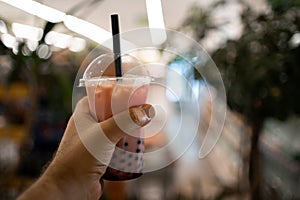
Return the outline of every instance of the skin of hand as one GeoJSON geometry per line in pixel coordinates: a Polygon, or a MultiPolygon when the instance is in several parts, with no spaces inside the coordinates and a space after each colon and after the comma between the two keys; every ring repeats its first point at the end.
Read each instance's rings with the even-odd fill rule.
{"type": "MultiPolygon", "coordinates": [[[[73,113],[69,120],[64,134],[60,144],[54,157],[44,172],[34,184],[18,197],[18,200],[41,199],[45,200],[52,199],[60,200],[61,199],[70,199],[74,200],[79,199],[99,199],[102,193],[103,185],[101,178],[107,168],[108,167],[93,157],[83,144],[77,132],[73,113]]],[[[149,103],[135,107],[129,108],[129,114],[133,121],[140,127],[144,126],[151,121],[155,113],[153,107],[149,103]]],[[[109,140],[115,145],[125,134],[118,127],[113,117],[99,123],[95,121],[101,128],[109,140]]],[[[87,103],[88,105],[87,99],[83,99],[78,103],[86,105],[83,107],[88,108],[87,103]]],[[[107,152],[112,156],[113,151],[107,152]]],[[[104,145],[112,145],[110,144],[101,144],[104,145]]]]}

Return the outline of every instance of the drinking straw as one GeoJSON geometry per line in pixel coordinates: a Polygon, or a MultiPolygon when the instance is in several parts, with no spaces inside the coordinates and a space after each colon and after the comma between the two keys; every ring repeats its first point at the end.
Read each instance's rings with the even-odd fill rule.
{"type": "Polygon", "coordinates": [[[120,46],[120,42],[119,25],[118,14],[112,14],[111,17],[111,23],[113,39],[113,45],[114,59],[115,73],[116,77],[121,77],[122,75],[122,64],[121,57],[120,46]]]}

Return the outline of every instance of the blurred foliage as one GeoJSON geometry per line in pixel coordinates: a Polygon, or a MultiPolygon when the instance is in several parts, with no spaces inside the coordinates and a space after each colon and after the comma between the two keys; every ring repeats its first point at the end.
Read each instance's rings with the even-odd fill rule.
{"type": "Polygon", "coordinates": [[[60,120],[66,120],[70,115],[72,111],[72,94],[73,84],[79,64],[78,55],[67,50],[55,51],[57,52],[52,51],[50,46],[46,45],[44,41],[45,37],[53,28],[56,25],[48,21],[45,25],[42,38],[39,42],[38,48],[34,51],[29,50],[26,44],[26,41],[19,42],[17,49],[13,50],[7,47],[1,42],[0,55],[8,57],[10,61],[10,66],[5,77],[6,81],[5,85],[9,86],[11,82],[20,81],[30,85],[31,93],[34,106],[34,115],[38,110],[47,109],[53,113],[57,113],[61,116],[60,120]],[[40,53],[45,56],[46,57],[41,57],[40,53]]]}
{"type": "MultiPolygon", "coordinates": [[[[228,103],[231,108],[246,115],[249,119],[273,117],[283,119],[291,115],[300,113],[300,91],[297,89],[300,85],[300,48],[299,44],[292,44],[292,38],[300,29],[300,10],[297,1],[288,1],[272,0],[273,9],[271,13],[257,13],[245,5],[245,9],[241,17],[242,22],[244,27],[242,36],[237,40],[228,40],[225,45],[215,51],[211,55],[221,72],[227,92],[228,103]]],[[[191,30],[196,40],[200,41],[205,37],[209,30],[219,28],[209,19],[214,7],[220,5],[213,5],[211,9],[206,10],[202,12],[202,8],[193,7],[190,15],[184,23],[183,28],[191,30]]]]}
{"type": "MultiPolygon", "coordinates": [[[[251,147],[249,154],[249,180],[252,199],[261,199],[261,192],[262,184],[260,167],[259,150],[259,138],[264,122],[268,118],[275,118],[284,120],[294,115],[300,114],[300,47],[300,1],[286,0],[269,0],[270,11],[258,12],[253,9],[243,1],[238,2],[242,5],[243,11],[240,17],[243,27],[243,31],[241,35],[237,40],[229,39],[221,46],[211,53],[212,58],[220,70],[225,86],[228,106],[233,110],[238,112],[245,116],[246,121],[252,130],[251,147]]],[[[221,24],[217,24],[213,19],[213,14],[216,9],[222,9],[222,6],[231,1],[220,1],[205,9],[194,5],[191,9],[190,15],[186,19],[180,29],[192,34],[192,36],[200,43],[209,35],[210,30],[215,30],[222,31],[222,26],[228,22],[224,19],[221,24]]]]}
{"type": "Polygon", "coordinates": [[[289,10],[271,15],[260,15],[254,18],[249,9],[245,12],[242,17],[244,24],[244,33],[238,41],[228,41],[225,47],[218,50],[212,55],[213,59],[217,64],[222,73],[227,90],[228,103],[231,108],[243,113],[252,119],[259,117],[259,118],[264,119],[268,117],[275,117],[280,119],[284,119],[292,114],[299,114],[300,110],[300,91],[297,89],[300,85],[300,62],[299,58],[300,54],[300,46],[292,46],[291,39],[300,28],[300,10],[296,8],[290,8],[289,10]]]}

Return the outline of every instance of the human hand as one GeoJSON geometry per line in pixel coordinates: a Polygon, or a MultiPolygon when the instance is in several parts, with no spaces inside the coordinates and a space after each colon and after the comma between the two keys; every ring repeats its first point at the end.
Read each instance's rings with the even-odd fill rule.
{"type": "MultiPolygon", "coordinates": [[[[102,193],[103,183],[101,178],[105,171],[108,163],[113,153],[116,144],[125,134],[117,125],[113,117],[104,121],[97,123],[90,114],[89,111],[87,97],[79,101],[73,114],[69,121],[63,137],[54,158],[40,178],[26,191],[19,198],[19,200],[32,199],[94,199],[99,199],[102,193]]],[[[141,127],[149,123],[154,114],[153,109],[149,104],[133,107],[127,111],[117,114],[118,120],[128,121],[128,113],[137,126],[131,128],[141,127]]]]}

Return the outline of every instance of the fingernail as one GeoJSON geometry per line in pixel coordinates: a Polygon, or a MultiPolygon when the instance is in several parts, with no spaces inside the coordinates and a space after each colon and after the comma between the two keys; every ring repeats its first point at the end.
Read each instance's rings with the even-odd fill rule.
{"type": "Polygon", "coordinates": [[[152,119],[155,115],[155,111],[153,107],[149,104],[145,104],[140,107],[145,111],[145,112],[148,117],[152,119]]]}
{"type": "Polygon", "coordinates": [[[155,115],[155,111],[153,107],[151,105],[147,104],[144,104],[136,107],[132,107],[130,110],[130,115],[133,121],[138,125],[142,127],[149,123],[154,116],[155,115]]]}

